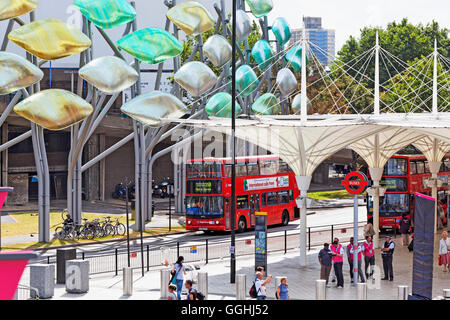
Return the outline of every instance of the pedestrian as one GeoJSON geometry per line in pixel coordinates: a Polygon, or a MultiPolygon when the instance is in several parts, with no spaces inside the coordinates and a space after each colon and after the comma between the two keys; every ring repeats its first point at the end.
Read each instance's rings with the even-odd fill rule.
{"type": "Polygon", "coordinates": [[[385,237],[385,241],[381,250],[383,264],[384,274],[384,278],[381,279],[383,280],[388,280],[393,281],[393,255],[395,247],[395,245],[393,241],[392,240],[390,235],[386,235],[385,237]]]}
{"type": "Polygon", "coordinates": [[[399,223],[399,229],[401,236],[401,243],[402,247],[404,246],[408,246],[409,244],[409,233],[411,225],[411,222],[406,213],[404,213],[403,212],[402,217],[399,223]]]}
{"type": "Polygon", "coordinates": [[[348,261],[350,269],[350,277],[352,284],[354,281],[353,267],[354,265],[354,255],[355,251],[357,253],[358,265],[358,274],[360,279],[363,284],[365,281],[364,275],[362,271],[362,249],[360,245],[358,243],[354,244],[354,238],[352,237],[351,236],[349,245],[347,247],[347,253],[348,261]]]}
{"type": "Polygon", "coordinates": [[[337,282],[336,288],[343,288],[344,286],[344,280],[342,271],[343,263],[343,259],[344,251],[342,247],[343,246],[339,244],[339,239],[336,238],[333,242],[333,244],[331,247],[333,264],[337,282]]]}
{"type": "Polygon", "coordinates": [[[168,300],[178,300],[177,297],[177,295],[175,293],[177,289],[177,286],[171,283],[170,285],[169,283],[168,289],[169,293],[168,294],[168,300]]]}
{"type": "Polygon", "coordinates": [[[372,276],[374,271],[375,261],[374,251],[372,237],[367,235],[366,239],[363,244],[363,250],[365,265],[365,274],[367,279],[372,276]],[[368,273],[368,267],[370,273],[368,273]]]}
{"type": "Polygon", "coordinates": [[[185,283],[185,287],[187,290],[187,295],[186,300],[196,300],[196,291],[193,287],[193,283],[192,280],[186,280],[185,283]]]}
{"type": "Polygon", "coordinates": [[[255,287],[257,294],[257,300],[265,300],[266,298],[266,285],[270,283],[271,283],[272,277],[270,274],[266,279],[265,281],[263,278],[263,273],[259,271],[255,273],[257,274],[256,275],[255,287]]]}
{"type": "Polygon", "coordinates": [[[323,249],[319,251],[318,258],[319,262],[321,266],[320,279],[325,280],[326,280],[326,287],[329,287],[328,282],[330,273],[332,266],[332,253],[330,249],[329,250],[329,245],[328,243],[324,243],[324,245],[323,249]]]}
{"type": "Polygon", "coordinates": [[[364,227],[364,237],[371,236],[372,238],[375,234],[375,232],[373,226],[373,218],[369,218],[367,221],[367,223],[364,227]]]}
{"type": "Polygon", "coordinates": [[[437,206],[437,213],[438,215],[437,219],[438,225],[438,229],[442,229],[443,227],[444,222],[445,218],[445,214],[442,202],[440,201],[438,201],[437,206]]]}
{"type": "Polygon", "coordinates": [[[289,300],[288,287],[287,283],[287,279],[286,277],[282,277],[280,280],[280,284],[277,288],[276,295],[277,300],[289,300]]]}
{"type": "Polygon", "coordinates": [[[440,261],[443,267],[443,272],[447,272],[447,268],[450,272],[450,238],[448,238],[448,234],[445,230],[442,234],[442,239],[440,240],[439,253],[440,261]]]}
{"type": "Polygon", "coordinates": [[[185,266],[183,264],[184,260],[184,256],[179,256],[171,272],[172,274],[172,278],[171,283],[176,284],[177,290],[177,294],[178,300],[181,300],[181,292],[183,287],[184,277],[186,274],[185,266]]]}

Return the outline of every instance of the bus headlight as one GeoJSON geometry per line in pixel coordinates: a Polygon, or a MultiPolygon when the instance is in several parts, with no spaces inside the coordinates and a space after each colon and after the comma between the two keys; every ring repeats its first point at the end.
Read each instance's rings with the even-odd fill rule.
{"type": "Polygon", "coordinates": [[[191,222],[192,221],[188,220],[188,224],[191,224],[191,222]]]}
{"type": "Polygon", "coordinates": [[[216,221],[217,226],[219,223],[219,221],[216,221]]]}

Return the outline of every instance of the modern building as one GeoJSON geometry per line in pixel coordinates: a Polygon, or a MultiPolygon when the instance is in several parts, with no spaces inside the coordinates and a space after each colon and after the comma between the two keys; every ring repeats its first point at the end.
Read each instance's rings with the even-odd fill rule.
{"type": "MultiPolygon", "coordinates": [[[[313,44],[311,48],[318,58],[325,66],[329,66],[334,59],[335,53],[335,29],[324,29],[322,26],[322,17],[303,17],[303,21],[305,26],[305,31],[307,40],[313,44]]],[[[292,31],[291,44],[295,43],[299,43],[302,39],[303,29],[294,29],[292,31]]]]}

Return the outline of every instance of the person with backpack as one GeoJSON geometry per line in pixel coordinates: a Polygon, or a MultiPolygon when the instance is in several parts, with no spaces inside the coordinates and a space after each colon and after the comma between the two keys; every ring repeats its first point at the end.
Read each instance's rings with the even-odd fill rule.
{"type": "Polygon", "coordinates": [[[193,284],[192,280],[186,280],[185,282],[185,286],[188,292],[187,291],[187,296],[186,300],[204,300],[204,295],[193,288],[193,284]]]}
{"type": "Polygon", "coordinates": [[[399,223],[399,231],[401,235],[401,243],[402,247],[404,246],[408,246],[409,244],[409,231],[411,226],[411,222],[409,218],[407,217],[406,213],[402,213],[402,218],[399,223]]]}
{"type": "Polygon", "coordinates": [[[287,283],[287,279],[288,278],[284,277],[280,279],[280,285],[277,287],[276,292],[276,299],[279,300],[289,300],[288,287],[287,283]]]}
{"type": "Polygon", "coordinates": [[[176,285],[177,289],[177,294],[178,300],[181,300],[181,293],[183,286],[184,279],[184,275],[186,274],[185,266],[183,264],[184,260],[184,256],[179,256],[171,272],[172,278],[170,282],[171,283],[176,285]]]}
{"type": "Polygon", "coordinates": [[[270,274],[264,281],[263,277],[263,273],[258,271],[257,273],[256,271],[256,280],[252,286],[250,290],[250,295],[252,298],[256,298],[258,300],[265,300],[266,298],[266,285],[270,283],[271,283],[272,277],[270,274]]]}

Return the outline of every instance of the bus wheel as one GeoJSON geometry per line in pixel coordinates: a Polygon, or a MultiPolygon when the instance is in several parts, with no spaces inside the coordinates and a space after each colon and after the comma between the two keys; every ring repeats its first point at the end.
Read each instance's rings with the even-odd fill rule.
{"type": "Polygon", "coordinates": [[[282,224],[283,226],[287,226],[289,222],[289,213],[285,210],[282,215],[282,224]]]}
{"type": "Polygon", "coordinates": [[[243,217],[242,216],[239,220],[238,225],[238,233],[241,233],[246,231],[247,227],[246,219],[243,217]]]}

